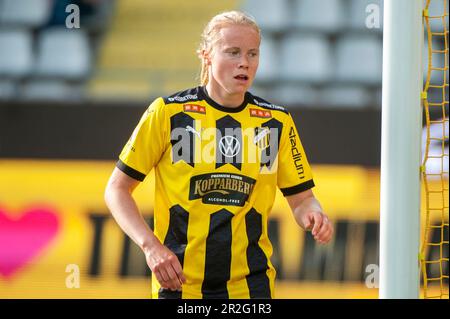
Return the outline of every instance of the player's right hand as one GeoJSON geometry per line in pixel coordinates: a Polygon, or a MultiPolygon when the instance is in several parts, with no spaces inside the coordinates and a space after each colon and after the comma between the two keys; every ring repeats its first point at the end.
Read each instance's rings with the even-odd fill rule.
{"type": "Polygon", "coordinates": [[[150,249],[145,252],[146,261],[151,270],[155,275],[162,288],[169,289],[173,291],[181,290],[182,285],[187,281],[183,273],[182,267],[178,259],[174,253],[169,249],[165,246],[160,243],[155,243],[150,249]]]}

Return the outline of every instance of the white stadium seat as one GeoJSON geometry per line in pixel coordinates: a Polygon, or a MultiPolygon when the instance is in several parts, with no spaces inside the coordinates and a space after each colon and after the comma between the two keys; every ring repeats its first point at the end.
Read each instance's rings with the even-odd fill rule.
{"type": "Polygon", "coordinates": [[[53,1],[45,0],[0,0],[0,25],[15,25],[29,27],[36,27],[41,26],[48,22],[51,12],[51,8],[53,1]]]}
{"type": "Polygon", "coordinates": [[[327,80],[331,74],[332,63],[331,58],[330,45],[326,37],[306,34],[293,34],[283,39],[281,47],[281,65],[280,72],[283,78],[287,80],[294,80],[309,82],[322,82],[327,80]]]}
{"type": "Polygon", "coordinates": [[[30,33],[25,30],[0,30],[0,76],[14,77],[16,78],[25,76],[29,74],[31,70],[33,61],[32,44],[32,38],[30,33]]]}
{"type": "Polygon", "coordinates": [[[342,0],[296,0],[294,4],[294,13],[293,22],[295,26],[304,30],[316,30],[328,32],[335,32],[340,30],[343,25],[344,19],[343,12],[344,14],[344,8],[342,0]]]}
{"type": "Polygon", "coordinates": [[[38,56],[36,68],[37,74],[41,76],[60,77],[71,79],[81,79],[87,76],[90,70],[92,56],[91,55],[89,43],[87,36],[82,30],[59,28],[51,28],[53,29],[44,30],[39,36],[38,56]]]}
{"type": "Polygon", "coordinates": [[[241,8],[241,9],[255,18],[258,24],[262,30],[273,31],[279,31],[286,27],[289,20],[289,10],[287,5],[289,1],[285,0],[245,0],[241,8]]]}
{"type": "Polygon", "coordinates": [[[371,85],[381,85],[382,65],[382,41],[376,36],[370,36],[366,35],[362,36],[350,36],[352,35],[339,38],[336,44],[336,76],[337,80],[347,82],[356,82],[371,85]]]}

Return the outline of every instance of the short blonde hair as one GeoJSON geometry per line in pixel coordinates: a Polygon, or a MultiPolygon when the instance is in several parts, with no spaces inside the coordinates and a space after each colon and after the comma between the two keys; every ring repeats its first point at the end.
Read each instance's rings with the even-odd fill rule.
{"type": "Polygon", "coordinates": [[[261,39],[261,34],[260,29],[256,23],[255,19],[247,14],[239,11],[229,11],[218,14],[211,19],[206,26],[201,36],[201,41],[197,53],[201,61],[200,84],[205,86],[209,80],[209,72],[204,57],[204,52],[211,52],[214,44],[218,41],[218,36],[219,32],[223,27],[231,25],[243,25],[252,27],[258,34],[261,39]]]}

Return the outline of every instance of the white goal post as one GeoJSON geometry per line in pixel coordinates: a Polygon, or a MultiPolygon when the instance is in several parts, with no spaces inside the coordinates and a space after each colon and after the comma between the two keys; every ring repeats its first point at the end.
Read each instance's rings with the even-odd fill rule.
{"type": "Polygon", "coordinates": [[[423,80],[422,73],[423,27],[422,15],[423,7],[423,0],[384,0],[383,53],[382,104],[381,176],[380,187],[380,267],[379,298],[419,298],[420,279],[419,275],[420,225],[420,181],[422,120],[421,97],[423,80]]]}

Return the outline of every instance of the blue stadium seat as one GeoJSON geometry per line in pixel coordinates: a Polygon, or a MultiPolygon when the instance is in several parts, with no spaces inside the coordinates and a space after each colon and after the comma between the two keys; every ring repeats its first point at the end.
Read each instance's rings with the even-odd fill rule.
{"type": "Polygon", "coordinates": [[[294,17],[293,21],[294,25],[302,30],[317,30],[327,32],[337,32],[342,28],[344,21],[344,8],[342,0],[295,0],[293,14],[294,12],[294,17]]]}
{"type": "Polygon", "coordinates": [[[380,85],[382,80],[381,76],[382,72],[382,43],[380,37],[366,35],[362,36],[352,35],[345,35],[338,39],[336,45],[336,78],[338,81],[363,83],[369,85],[380,85]]]}
{"type": "Polygon", "coordinates": [[[284,79],[289,80],[311,82],[323,82],[329,79],[331,74],[332,60],[330,49],[330,45],[326,37],[307,34],[293,34],[284,38],[281,47],[281,68],[280,73],[284,79]]]}
{"type": "Polygon", "coordinates": [[[13,99],[16,95],[17,91],[17,85],[14,81],[4,79],[6,80],[0,80],[0,101],[5,100],[13,99]]]}
{"type": "Polygon", "coordinates": [[[88,38],[82,30],[78,29],[53,28],[42,31],[38,38],[38,55],[36,69],[36,73],[41,76],[52,77],[59,77],[76,80],[80,80],[89,75],[91,64],[91,52],[88,38]]]}
{"type": "Polygon", "coordinates": [[[249,90],[252,94],[260,97],[269,101],[273,103],[276,103],[273,98],[274,98],[273,91],[274,91],[273,82],[268,85],[260,85],[259,82],[255,81],[251,88],[249,90]]]}
{"type": "Polygon", "coordinates": [[[278,49],[275,44],[274,39],[268,35],[263,34],[262,40],[260,48],[260,58],[259,65],[257,73],[257,81],[269,81],[274,80],[277,75],[277,71],[279,68],[279,56],[278,49]]]}
{"type": "Polygon", "coordinates": [[[262,30],[273,31],[280,31],[287,26],[289,10],[287,6],[288,2],[287,0],[279,0],[275,1],[271,0],[245,0],[242,6],[242,10],[251,15],[255,18],[258,24],[262,30]]]}
{"type": "Polygon", "coordinates": [[[296,107],[313,107],[318,105],[318,94],[317,90],[312,87],[308,85],[303,85],[291,83],[292,84],[286,84],[278,85],[273,93],[273,101],[276,103],[287,106],[296,107]]]}
{"type": "Polygon", "coordinates": [[[12,77],[13,78],[19,78],[28,75],[31,71],[33,59],[32,48],[32,36],[27,30],[12,30],[0,29],[0,76],[12,77]]]}
{"type": "Polygon", "coordinates": [[[343,85],[333,85],[331,86],[327,86],[320,91],[319,98],[319,103],[320,105],[329,107],[362,108],[369,106],[370,102],[370,94],[364,86],[356,85],[347,86],[343,85]]]}
{"type": "MultiPolygon", "coordinates": [[[[449,12],[449,4],[448,0],[431,0],[429,6],[428,10],[429,12],[429,16],[442,16],[444,13],[444,1],[447,1],[446,7],[447,15],[449,12]]],[[[448,15],[444,20],[440,18],[433,18],[429,19],[431,27],[432,32],[443,32],[444,30],[444,22],[446,25],[446,29],[449,30],[449,20],[448,15]]]]}
{"type": "Polygon", "coordinates": [[[13,25],[29,27],[38,27],[47,23],[49,19],[51,12],[52,1],[46,0],[0,0],[0,25],[13,25]]]}
{"type": "MultiPolygon", "coordinates": [[[[445,68],[445,54],[443,53],[436,52],[432,54],[432,68],[445,68]]],[[[439,85],[443,85],[444,75],[444,70],[431,70],[431,77],[430,84],[439,85]]],[[[424,82],[427,78],[428,64],[428,41],[424,40],[424,49],[422,57],[423,73],[424,82]]],[[[432,46],[432,51],[443,51],[445,47],[443,43],[442,43],[436,39],[433,39],[432,46]]],[[[447,69],[447,77],[449,72],[447,69]]]]}
{"type": "Polygon", "coordinates": [[[65,101],[76,100],[83,96],[81,86],[77,84],[78,85],[69,84],[63,81],[57,79],[53,80],[34,79],[26,82],[22,87],[20,91],[20,98],[23,100],[34,100],[32,101],[41,100],[49,101],[54,100],[61,100],[65,101]]]}

